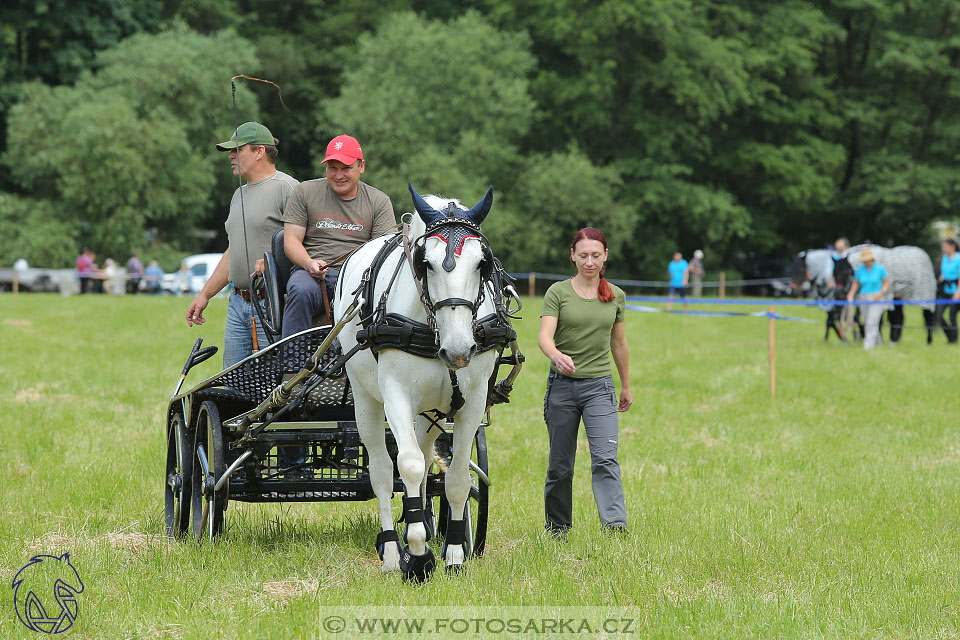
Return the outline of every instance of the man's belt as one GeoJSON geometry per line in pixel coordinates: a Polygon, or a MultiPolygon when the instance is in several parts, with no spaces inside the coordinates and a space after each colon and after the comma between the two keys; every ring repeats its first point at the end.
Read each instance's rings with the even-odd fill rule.
{"type": "MultiPolygon", "coordinates": [[[[244,300],[249,302],[251,299],[251,294],[249,289],[243,289],[235,288],[234,293],[242,297],[244,300]]],[[[254,290],[257,297],[261,298],[265,298],[265,290],[254,290]]]]}

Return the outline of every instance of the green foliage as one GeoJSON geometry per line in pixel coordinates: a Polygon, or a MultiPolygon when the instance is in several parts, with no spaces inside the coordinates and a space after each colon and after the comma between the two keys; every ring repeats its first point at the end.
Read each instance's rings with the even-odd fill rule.
{"type": "Polygon", "coordinates": [[[557,211],[580,209],[606,224],[608,235],[629,237],[617,250],[626,276],[659,278],[670,253],[703,248],[719,266],[735,266],[743,257],[784,253],[821,244],[839,234],[886,244],[924,242],[933,219],[952,218],[960,187],[954,168],[960,143],[960,19],[955,1],[686,0],[466,0],[263,0],[258,3],[204,0],[73,1],[13,2],[0,6],[0,130],[11,170],[0,177],[0,189],[37,198],[74,198],[78,213],[82,238],[114,244],[150,237],[186,250],[195,228],[218,228],[235,182],[210,144],[228,133],[233,120],[225,78],[241,73],[273,80],[283,88],[286,111],[273,87],[240,80],[238,120],[261,118],[281,140],[278,167],[303,180],[318,174],[317,159],[330,137],[346,131],[359,136],[371,158],[364,179],[389,193],[399,210],[411,209],[405,183],[471,201],[493,183],[498,205],[487,227],[503,246],[508,267],[562,270],[566,240],[550,250],[518,236],[532,219],[551,221],[549,231],[565,237],[575,222],[556,225],[557,211]],[[79,117],[133,141],[110,151],[72,153],[56,148],[79,117]],[[582,158],[587,158],[598,182],[573,189],[582,158]],[[79,194],[86,175],[106,176],[107,184],[79,194]],[[161,142],[147,131],[161,127],[180,140],[161,142]],[[148,181],[131,163],[167,175],[148,181]],[[50,92],[25,83],[40,81],[57,90],[50,92]],[[25,144],[24,129],[40,136],[25,144]],[[180,227],[170,226],[175,209],[180,227]]]}
{"type": "Polygon", "coordinates": [[[72,268],[76,257],[80,233],[79,221],[72,217],[69,209],[60,207],[48,200],[14,195],[0,192],[0,226],[4,231],[0,236],[0,265],[11,266],[17,259],[24,258],[31,266],[53,268],[72,268]]]}
{"type": "MultiPolygon", "coordinates": [[[[80,240],[100,253],[117,255],[146,246],[146,229],[153,229],[159,239],[187,249],[192,239],[188,231],[203,226],[218,192],[220,201],[227,200],[234,185],[223,177],[225,157],[214,150],[213,143],[230,135],[229,88],[227,81],[236,63],[254,62],[249,44],[228,31],[209,38],[180,28],[156,35],[137,35],[98,57],[99,72],[84,75],[76,85],[51,88],[41,85],[27,85],[24,100],[12,109],[6,162],[18,186],[49,200],[56,209],[69,210],[81,228],[80,240]]],[[[249,94],[241,88],[237,95],[247,114],[256,111],[249,94]]]]}
{"type": "Polygon", "coordinates": [[[379,187],[409,211],[411,204],[405,186],[411,180],[429,191],[468,198],[464,192],[482,195],[484,183],[493,182],[497,188],[506,168],[518,165],[518,144],[530,125],[534,104],[527,92],[526,76],[534,66],[526,35],[498,31],[478,14],[471,12],[447,23],[425,20],[411,13],[399,13],[385,20],[375,33],[359,37],[356,56],[358,63],[346,71],[340,95],[323,104],[323,118],[330,123],[327,128],[352,132],[363,143],[379,187]]]}
{"type": "Polygon", "coordinates": [[[623,258],[623,250],[633,239],[633,222],[631,209],[614,201],[613,196],[620,186],[618,174],[611,169],[598,166],[574,147],[564,152],[529,157],[514,189],[503,197],[488,219],[484,229],[504,264],[514,271],[541,270],[569,272],[569,243],[576,231],[589,225],[603,230],[608,240],[612,270],[616,264],[618,277],[629,277],[634,271],[623,258]]]}

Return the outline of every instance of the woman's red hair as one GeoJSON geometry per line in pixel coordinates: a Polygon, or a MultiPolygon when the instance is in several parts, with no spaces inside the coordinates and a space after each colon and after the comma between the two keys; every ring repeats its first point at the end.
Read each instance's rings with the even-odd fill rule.
{"type": "MultiPolygon", "coordinates": [[[[570,246],[572,251],[575,251],[577,243],[583,240],[590,240],[599,241],[603,246],[606,251],[609,247],[605,236],[599,229],[588,227],[579,230],[574,236],[570,246]]],[[[601,271],[598,290],[598,297],[601,302],[610,302],[614,300],[615,296],[609,284],[603,276],[605,270],[605,266],[601,271]]]]}

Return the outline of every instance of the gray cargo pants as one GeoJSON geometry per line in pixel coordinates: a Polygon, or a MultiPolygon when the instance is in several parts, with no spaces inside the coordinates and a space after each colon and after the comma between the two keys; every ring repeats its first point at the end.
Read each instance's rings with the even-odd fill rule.
{"type": "Polygon", "coordinates": [[[544,415],[550,442],[549,462],[544,491],[546,526],[550,530],[563,531],[572,527],[572,484],[579,426],[582,417],[592,459],[592,487],[601,522],[605,526],[627,524],[624,496],[617,457],[618,431],[617,402],[612,377],[574,379],[552,371],[548,377],[546,394],[544,400],[544,415]]]}

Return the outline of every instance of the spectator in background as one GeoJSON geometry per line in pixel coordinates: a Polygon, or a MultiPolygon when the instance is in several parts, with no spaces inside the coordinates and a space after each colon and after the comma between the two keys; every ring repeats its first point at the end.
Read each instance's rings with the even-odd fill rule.
{"type": "Polygon", "coordinates": [[[698,249],[693,253],[693,258],[689,264],[690,278],[693,283],[693,297],[698,298],[702,297],[703,279],[704,274],[703,261],[704,253],[698,249]]]}
{"type": "Polygon", "coordinates": [[[177,296],[190,293],[191,289],[190,285],[191,273],[187,264],[183,261],[176,275],[177,281],[177,296]]]}
{"type": "Polygon", "coordinates": [[[139,291],[140,284],[145,272],[143,262],[138,258],[138,253],[133,252],[126,265],[127,277],[127,286],[126,284],[127,293],[135,294],[139,291]]]}
{"type": "Polygon", "coordinates": [[[92,261],[91,290],[92,293],[102,294],[104,291],[104,286],[105,274],[104,270],[100,268],[96,261],[96,255],[94,252],[90,252],[90,256],[92,261]]]}
{"type": "Polygon", "coordinates": [[[158,264],[157,260],[151,260],[145,271],[144,278],[144,291],[151,293],[160,293],[160,281],[165,272],[163,270],[158,264]]]}
{"type": "Polygon", "coordinates": [[[686,301],[686,289],[689,278],[689,267],[688,262],[684,260],[681,253],[678,252],[673,255],[672,261],[668,264],[669,284],[667,311],[672,311],[674,297],[677,295],[684,299],[684,309],[688,308],[688,304],[686,301]]]}
{"type": "Polygon", "coordinates": [[[125,269],[121,267],[111,258],[107,258],[104,267],[102,275],[103,277],[103,292],[113,295],[121,295],[125,293],[125,269]]]}
{"type": "Polygon", "coordinates": [[[939,324],[943,329],[950,344],[957,343],[958,335],[957,315],[959,310],[960,292],[958,285],[960,278],[960,246],[956,239],[948,238],[941,242],[942,255],[941,260],[938,291],[938,299],[952,299],[954,303],[937,304],[935,312],[935,324],[939,324]],[[949,306],[949,323],[944,320],[944,313],[949,306]]]}
{"type": "Polygon", "coordinates": [[[847,298],[851,303],[857,296],[860,301],[873,303],[859,306],[864,322],[864,349],[871,349],[882,343],[879,327],[883,312],[887,306],[879,303],[890,288],[890,278],[886,269],[881,265],[876,263],[875,257],[871,248],[867,247],[860,254],[861,265],[854,272],[854,280],[847,298]]]}
{"type": "Polygon", "coordinates": [[[94,274],[94,270],[93,255],[87,247],[83,247],[81,254],[76,258],[76,269],[80,285],[80,294],[90,293],[91,289],[91,279],[94,274]]]}

